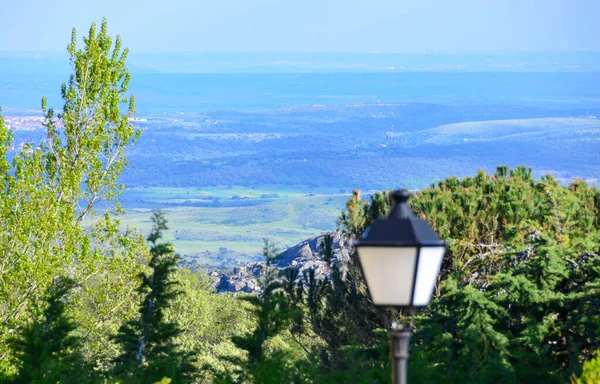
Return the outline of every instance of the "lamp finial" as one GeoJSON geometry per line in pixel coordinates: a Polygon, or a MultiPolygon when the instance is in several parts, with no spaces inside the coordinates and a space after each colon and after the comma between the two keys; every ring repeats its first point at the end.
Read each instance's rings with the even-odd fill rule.
{"type": "Polygon", "coordinates": [[[391,196],[394,203],[389,217],[395,217],[401,219],[407,219],[413,216],[411,211],[407,203],[409,199],[412,195],[407,189],[399,189],[392,192],[391,196]]]}

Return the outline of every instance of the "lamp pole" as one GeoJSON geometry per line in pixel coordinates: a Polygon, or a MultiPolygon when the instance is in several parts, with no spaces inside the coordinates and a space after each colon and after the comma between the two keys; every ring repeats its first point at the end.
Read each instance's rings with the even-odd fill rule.
{"type": "Polygon", "coordinates": [[[390,343],[391,358],[392,364],[392,384],[407,384],[407,366],[409,354],[409,345],[412,334],[412,329],[396,330],[392,328],[388,331],[388,335],[390,343]]]}
{"type": "MultiPolygon", "coordinates": [[[[407,190],[397,190],[392,193],[393,206],[387,217],[375,220],[359,239],[354,243],[370,296],[374,305],[384,307],[391,307],[412,309],[425,306],[429,303],[441,266],[445,250],[445,243],[438,238],[426,221],[415,217],[407,203],[411,195],[407,190]]],[[[393,384],[406,384],[410,341],[412,334],[412,328],[403,328],[393,325],[388,332],[391,354],[393,384]]]]}

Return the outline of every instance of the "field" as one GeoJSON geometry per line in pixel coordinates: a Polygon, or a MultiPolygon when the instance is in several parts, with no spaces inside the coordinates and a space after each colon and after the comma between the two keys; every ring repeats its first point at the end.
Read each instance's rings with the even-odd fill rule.
{"type": "Polygon", "coordinates": [[[163,207],[169,221],[170,229],[167,233],[167,240],[173,241],[177,251],[186,257],[187,261],[194,261],[199,264],[223,267],[260,258],[263,238],[269,238],[280,249],[292,246],[305,239],[336,228],[335,221],[348,198],[348,194],[303,193],[295,191],[241,188],[243,187],[223,188],[210,187],[201,189],[187,188],[150,188],[129,190],[125,195],[124,202],[128,212],[122,219],[123,226],[135,226],[146,234],[151,226],[150,216],[153,209],[163,207]],[[136,202],[147,207],[133,207],[136,202]],[[220,201],[216,207],[215,201],[220,201]]]}

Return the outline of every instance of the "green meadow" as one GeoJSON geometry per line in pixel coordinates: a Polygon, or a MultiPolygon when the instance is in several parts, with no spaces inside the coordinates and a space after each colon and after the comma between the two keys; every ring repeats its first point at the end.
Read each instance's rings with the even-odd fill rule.
{"type": "Polygon", "coordinates": [[[209,188],[142,188],[129,190],[125,193],[123,201],[128,213],[122,217],[122,228],[129,226],[136,227],[145,233],[149,231],[152,224],[150,217],[152,211],[160,208],[166,212],[170,227],[166,234],[166,239],[173,242],[178,253],[182,254],[189,261],[194,261],[202,265],[220,266],[225,267],[260,258],[264,238],[269,238],[281,249],[293,246],[304,240],[335,228],[337,218],[349,197],[349,193],[335,193],[331,190],[321,190],[310,192],[276,189],[255,189],[239,187],[224,188],[213,187],[209,188]]]}

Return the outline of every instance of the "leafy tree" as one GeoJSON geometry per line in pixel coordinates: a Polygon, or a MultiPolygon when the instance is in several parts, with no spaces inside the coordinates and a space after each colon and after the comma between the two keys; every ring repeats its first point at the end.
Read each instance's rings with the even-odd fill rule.
{"type": "Polygon", "coordinates": [[[597,356],[592,359],[587,361],[583,365],[583,369],[581,374],[578,378],[575,374],[571,378],[571,383],[576,384],[589,384],[598,383],[600,380],[600,358],[597,356]]]}
{"type": "Polygon", "coordinates": [[[151,256],[149,265],[152,272],[140,274],[141,282],[138,291],[143,296],[139,308],[139,315],[122,325],[115,339],[121,347],[121,353],[115,360],[114,377],[120,377],[129,382],[137,382],[144,383],[161,380],[164,376],[179,382],[188,382],[192,380],[194,351],[184,352],[174,340],[182,331],[176,323],[165,321],[165,312],[171,304],[182,292],[176,289],[177,283],[173,278],[176,271],[178,259],[170,243],[157,243],[162,237],[163,232],[168,229],[166,220],[162,211],[157,211],[152,215],[153,228],[147,239],[151,246],[150,250],[151,256]]]}
{"type": "Polygon", "coordinates": [[[33,383],[84,382],[88,380],[86,367],[81,354],[81,339],[73,334],[76,327],[73,321],[66,314],[66,305],[65,298],[75,286],[74,281],[68,278],[61,277],[54,280],[45,294],[43,300],[44,308],[40,309],[35,303],[30,311],[30,320],[20,329],[19,334],[8,341],[13,349],[18,373],[14,379],[14,383],[33,383]]]}
{"type": "Polygon", "coordinates": [[[250,331],[241,336],[233,336],[232,340],[236,347],[246,352],[245,357],[230,356],[225,358],[238,367],[235,371],[215,372],[217,381],[224,382],[242,382],[265,383],[292,382],[299,380],[298,371],[289,355],[288,351],[276,348],[269,350],[268,342],[289,329],[299,315],[297,309],[288,305],[283,290],[283,282],[279,275],[279,270],[272,265],[276,259],[276,249],[266,238],[264,241],[263,254],[265,258],[265,267],[259,283],[263,290],[260,295],[246,295],[238,298],[250,304],[248,311],[253,315],[255,324],[250,331]]]}
{"type": "Polygon", "coordinates": [[[247,306],[230,294],[217,294],[209,276],[201,269],[193,272],[179,265],[177,272],[178,289],[183,293],[175,298],[165,312],[165,321],[176,322],[183,332],[175,338],[175,342],[185,351],[197,351],[197,359],[195,365],[200,374],[198,381],[202,382],[209,381],[212,376],[212,372],[202,369],[206,366],[211,366],[217,371],[223,371],[233,368],[230,363],[218,357],[223,355],[232,356],[241,355],[241,353],[230,340],[233,335],[242,335],[250,330],[254,323],[250,313],[246,312],[247,306]]]}
{"type": "Polygon", "coordinates": [[[132,314],[134,308],[131,298],[133,276],[137,274],[147,254],[142,237],[133,231],[121,235],[118,221],[114,215],[123,211],[115,199],[123,188],[117,181],[126,164],[125,149],[135,141],[140,133],[129,121],[134,111],[133,96],[126,95],[130,76],[125,65],[127,50],[121,50],[121,39],[113,41],[107,34],[107,24],[104,20],[99,31],[92,25],[81,50],[77,48],[75,29],[68,47],[73,74],[61,90],[64,107],[58,115],[42,100],[46,138],[39,143],[30,143],[11,154],[12,136],[0,117],[0,183],[3,192],[0,196],[0,217],[3,229],[0,233],[0,373],[10,375],[16,368],[10,363],[12,351],[7,344],[9,329],[19,330],[28,316],[27,309],[40,300],[55,276],[67,275],[82,283],[68,309],[82,328],[81,332],[85,345],[84,352],[100,370],[112,348],[105,348],[107,331],[132,314]],[[94,210],[101,203],[105,209],[102,215],[94,210]]]}

